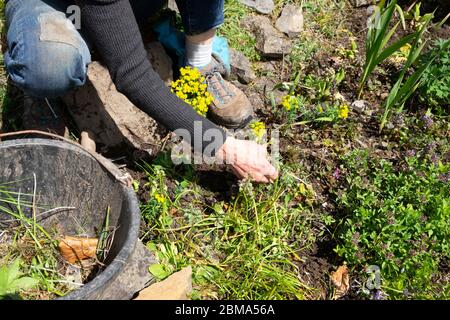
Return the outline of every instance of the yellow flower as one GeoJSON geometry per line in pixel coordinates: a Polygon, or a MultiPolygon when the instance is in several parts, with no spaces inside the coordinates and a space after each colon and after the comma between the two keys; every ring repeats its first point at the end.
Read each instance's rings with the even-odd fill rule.
{"type": "Polygon", "coordinates": [[[185,67],[180,69],[180,79],[179,79],[171,83],[171,89],[172,93],[176,94],[179,98],[183,100],[194,108],[200,115],[205,116],[208,111],[208,107],[213,101],[213,97],[207,90],[207,86],[205,83],[205,79],[198,70],[190,67],[185,67]]]}
{"type": "Polygon", "coordinates": [[[292,109],[296,110],[299,108],[299,104],[298,97],[296,96],[291,95],[287,95],[282,98],[282,107],[287,111],[291,111],[292,109]]]}
{"type": "Polygon", "coordinates": [[[162,204],[164,204],[166,200],[165,196],[162,194],[158,194],[158,193],[154,195],[155,200],[159,203],[162,204]]]}
{"type": "Polygon", "coordinates": [[[254,123],[250,124],[250,128],[251,128],[253,133],[257,138],[261,138],[264,136],[266,129],[266,127],[264,123],[262,122],[252,122],[254,123]]]}
{"type": "Polygon", "coordinates": [[[348,105],[344,104],[339,106],[338,115],[339,118],[344,119],[348,118],[349,110],[349,109],[348,105]]]}
{"type": "Polygon", "coordinates": [[[406,44],[400,48],[400,51],[403,56],[406,57],[409,55],[412,45],[408,43],[406,44]]]}

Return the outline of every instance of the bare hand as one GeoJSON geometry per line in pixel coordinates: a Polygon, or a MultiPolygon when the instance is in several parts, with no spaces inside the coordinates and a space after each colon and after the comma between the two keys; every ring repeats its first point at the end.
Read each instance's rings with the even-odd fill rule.
{"type": "Polygon", "coordinates": [[[223,161],[230,166],[232,170],[239,178],[244,179],[248,178],[256,182],[267,183],[271,182],[278,178],[278,170],[268,161],[267,148],[252,141],[238,140],[231,137],[228,137],[223,146],[217,151],[216,156],[218,159],[223,161]]]}

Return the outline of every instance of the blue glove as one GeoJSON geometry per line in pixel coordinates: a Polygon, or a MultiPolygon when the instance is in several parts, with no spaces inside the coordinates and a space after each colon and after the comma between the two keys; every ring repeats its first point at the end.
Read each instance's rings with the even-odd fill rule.
{"type": "MultiPolygon", "coordinates": [[[[186,38],[185,34],[174,27],[169,18],[155,24],[153,28],[158,37],[158,41],[171,53],[176,55],[178,58],[178,66],[185,66],[185,44],[186,38]]],[[[229,71],[231,70],[230,61],[230,56],[228,43],[226,39],[219,36],[215,36],[213,43],[213,55],[217,56],[229,71]]]]}

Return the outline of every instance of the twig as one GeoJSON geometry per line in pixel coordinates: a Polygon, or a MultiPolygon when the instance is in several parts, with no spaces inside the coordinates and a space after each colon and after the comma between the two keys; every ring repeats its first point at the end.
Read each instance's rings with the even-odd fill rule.
{"type": "Polygon", "coordinates": [[[32,202],[33,202],[32,206],[33,218],[33,231],[35,235],[36,233],[36,209],[35,202],[36,194],[37,184],[36,175],[37,174],[33,173],[34,182],[34,186],[32,202]]]}
{"type": "Polygon", "coordinates": [[[37,215],[38,221],[41,221],[48,218],[61,211],[77,210],[79,208],[73,207],[58,207],[44,212],[37,215]],[[50,215],[46,217],[42,217],[43,216],[48,215],[46,214],[50,214],[50,215]],[[42,218],[40,218],[41,216],[42,218]]]}
{"type": "Polygon", "coordinates": [[[46,103],[49,108],[53,114],[54,118],[57,119],[58,119],[58,116],[56,114],[49,101],[46,97],[45,99],[46,103]]]}

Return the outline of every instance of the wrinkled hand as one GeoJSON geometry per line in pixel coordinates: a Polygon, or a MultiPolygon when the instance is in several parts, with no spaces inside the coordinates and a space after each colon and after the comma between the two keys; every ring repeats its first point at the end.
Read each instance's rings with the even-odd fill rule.
{"type": "Polygon", "coordinates": [[[219,160],[223,161],[230,166],[233,172],[241,179],[250,179],[256,182],[267,183],[271,182],[278,178],[278,171],[268,160],[267,148],[256,143],[257,142],[242,140],[238,140],[231,137],[228,137],[223,146],[217,151],[216,156],[219,160]]]}

